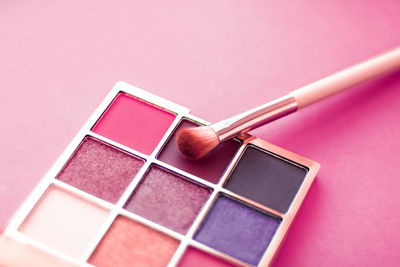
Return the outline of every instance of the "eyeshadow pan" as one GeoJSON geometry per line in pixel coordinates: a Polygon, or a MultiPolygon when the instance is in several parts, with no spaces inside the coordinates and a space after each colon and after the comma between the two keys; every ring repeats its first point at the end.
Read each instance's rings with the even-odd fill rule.
{"type": "Polygon", "coordinates": [[[287,211],[302,183],[307,173],[307,169],[296,165],[251,146],[248,146],[228,180],[224,187],[236,193],[283,213],[287,211]]]}
{"type": "Polygon", "coordinates": [[[66,183],[78,188],[95,196],[114,203],[117,202],[119,198],[145,162],[109,145],[87,136],[82,142],[66,165],[56,178],[66,183]]]}
{"type": "Polygon", "coordinates": [[[20,232],[45,244],[53,247],[72,256],[79,257],[95,236],[105,222],[108,215],[108,211],[74,194],[54,186],[50,186],[47,190],[26,219],[19,229],[20,232]]]}
{"type": "Polygon", "coordinates": [[[168,142],[164,147],[157,158],[160,160],[194,175],[204,179],[213,183],[217,183],[223,174],[228,165],[231,161],[240,146],[240,142],[236,140],[229,140],[219,145],[208,155],[204,158],[196,161],[184,159],[178,150],[175,143],[175,138],[176,132],[180,129],[199,126],[199,124],[193,122],[185,119],[183,119],[168,142]]]}
{"type": "Polygon", "coordinates": [[[88,262],[96,266],[108,267],[123,266],[147,266],[162,267],[166,266],[179,245],[178,241],[170,237],[141,224],[126,217],[122,216],[118,216],[115,220],[106,234],[90,258],[88,262]]]}
{"type": "Polygon", "coordinates": [[[179,262],[177,266],[180,267],[206,267],[204,266],[211,267],[234,267],[234,265],[206,252],[200,250],[193,247],[188,247],[179,262]]]}
{"type": "Polygon", "coordinates": [[[197,232],[194,239],[202,243],[225,253],[245,262],[253,265],[257,265],[266,250],[280,223],[280,219],[268,215],[252,208],[244,204],[224,196],[218,198],[197,232]]]}
{"type": "Polygon", "coordinates": [[[180,233],[185,234],[189,228],[203,205],[210,195],[211,190],[192,182],[162,168],[153,165],[150,169],[141,183],[127,202],[124,208],[130,211],[164,226],[172,229],[180,233]]]}
{"type": "Polygon", "coordinates": [[[92,129],[92,131],[126,146],[148,155],[152,153],[155,148],[174,120],[175,115],[162,109],[140,100],[130,95],[123,93],[119,93],[106,111],[92,129]]]}

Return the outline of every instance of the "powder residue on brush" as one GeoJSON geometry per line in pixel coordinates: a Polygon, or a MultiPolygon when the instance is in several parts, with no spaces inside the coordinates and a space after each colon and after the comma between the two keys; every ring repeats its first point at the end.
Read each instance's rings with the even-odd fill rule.
{"type": "Polygon", "coordinates": [[[163,169],[153,165],[137,190],[133,194],[126,204],[125,209],[172,229],[182,234],[186,233],[191,224],[210,194],[210,190],[163,169]]]}
{"type": "Polygon", "coordinates": [[[57,179],[80,189],[102,199],[115,203],[143,165],[143,161],[113,147],[90,137],[86,137],[80,145],[62,171],[57,175],[57,179]]]}
{"type": "Polygon", "coordinates": [[[179,241],[123,216],[118,216],[90,258],[88,262],[96,266],[106,267],[125,266],[141,266],[162,267],[166,266],[173,255],[179,244],[179,241]]]}

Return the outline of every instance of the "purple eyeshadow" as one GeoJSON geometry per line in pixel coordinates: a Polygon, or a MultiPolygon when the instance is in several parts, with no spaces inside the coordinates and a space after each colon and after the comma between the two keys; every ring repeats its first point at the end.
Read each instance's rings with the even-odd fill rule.
{"type": "Polygon", "coordinates": [[[217,200],[200,227],[194,239],[200,242],[252,265],[257,265],[266,250],[276,231],[279,226],[281,219],[257,210],[242,203],[225,196],[220,196],[217,200]]]}

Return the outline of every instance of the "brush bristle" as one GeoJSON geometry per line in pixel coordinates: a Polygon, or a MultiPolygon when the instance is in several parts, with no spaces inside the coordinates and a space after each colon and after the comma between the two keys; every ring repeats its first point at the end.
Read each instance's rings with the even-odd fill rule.
{"type": "Polygon", "coordinates": [[[189,159],[196,160],[201,158],[208,154],[211,150],[219,144],[219,140],[217,136],[213,130],[209,127],[205,126],[201,126],[199,127],[182,129],[178,131],[175,140],[179,150],[184,157],[189,159]]]}

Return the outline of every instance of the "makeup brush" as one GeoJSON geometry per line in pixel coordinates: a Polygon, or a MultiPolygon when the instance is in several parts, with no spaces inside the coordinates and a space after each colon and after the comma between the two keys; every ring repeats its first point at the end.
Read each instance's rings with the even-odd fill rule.
{"type": "Polygon", "coordinates": [[[179,130],[176,137],[176,143],[181,154],[188,159],[200,159],[206,155],[220,143],[227,140],[294,112],[299,109],[368,80],[389,72],[396,70],[400,67],[400,46],[390,51],[322,79],[293,91],[286,95],[280,98],[232,117],[210,125],[184,129],[179,130]]]}

